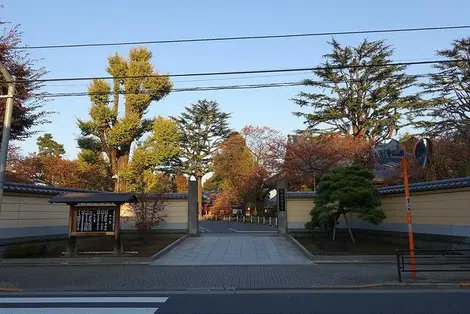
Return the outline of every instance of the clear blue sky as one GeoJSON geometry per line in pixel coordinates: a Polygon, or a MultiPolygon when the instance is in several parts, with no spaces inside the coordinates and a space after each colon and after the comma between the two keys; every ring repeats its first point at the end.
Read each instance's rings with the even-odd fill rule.
{"type": "MultiPolygon", "coordinates": [[[[286,1],[276,0],[198,0],[151,1],[147,0],[86,0],[74,1],[52,0],[41,1],[23,0],[4,0],[3,18],[21,25],[25,45],[151,40],[204,37],[272,34],[453,25],[469,23],[470,1],[407,0],[387,1],[358,0],[354,1],[334,0],[327,1],[297,0],[286,1]]],[[[148,45],[153,52],[154,65],[160,72],[177,73],[304,67],[313,67],[322,61],[321,56],[329,51],[328,37],[158,45],[148,45]]],[[[151,105],[150,115],[177,115],[190,103],[204,98],[218,101],[224,111],[232,113],[231,124],[236,130],[248,124],[273,126],[286,134],[302,126],[302,121],[290,113],[298,109],[290,99],[302,88],[296,87],[251,90],[174,93],[162,101],[151,105]]],[[[105,71],[107,56],[116,52],[127,54],[129,46],[95,48],[36,50],[29,51],[33,58],[42,59],[39,63],[49,71],[48,77],[93,76],[108,75],[105,71]]],[[[366,35],[369,40],[385,39],[396,48],[395,61],[408,61],[435,58],[435,49],[446,48],[453,39],[468,36],[470,31],[464,30],[390,34],[366,35]]],[[[38,130],[52,133],[57,141],[64,144],[70,158],[74,158],[78,150],[75,139],[78,134],[76,118],[87,118],[90,103],[86,97],[52,99],[45,108],[58,113],[51,116],[52,123],[41,126],[38,130]]],[[[306,73],[259,77],[187,82],[198,78],[174,78],[175,87],[264,83],[300,80],[310,76],[306,73]]],[[[86,91],[88,82],[55,82],[47,85],[44,90],[51,92],[75,92],[86,91]]],[[[341,43],[355,45],[364,39],[365,35],[337,36],[341,43]]],[[[20,144],[24,152],[36,151],[36,136],[20,144]]],[[[409,69],[410,73],[425,72],[428,68],[415,66],[409,69]]]]}

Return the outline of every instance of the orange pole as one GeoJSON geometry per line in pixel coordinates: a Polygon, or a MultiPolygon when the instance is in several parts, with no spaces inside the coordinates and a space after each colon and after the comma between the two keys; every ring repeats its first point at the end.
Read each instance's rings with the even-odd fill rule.
{"type": "Polygon", "coordinates": [[[414,241],[412,227],[412,220],[410,200],[409,186],[408,173],[408,168],[406,154],[402,160],[402,164],[404,180],[404,185],[406,205],[406,212],[408,228],[409,244],[411,264],[412,274],[412,279],[416,281],[416,267],[414,247],[414,241]]]}

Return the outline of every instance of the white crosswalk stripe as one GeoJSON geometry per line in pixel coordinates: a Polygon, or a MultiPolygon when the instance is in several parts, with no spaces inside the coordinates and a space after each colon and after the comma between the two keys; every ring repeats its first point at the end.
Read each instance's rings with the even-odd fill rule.
{"type": "Polygon", "coordinates": [[[92,297],[0,297],[0,314],[18,314],[22,313],[29,314],[44,314],[48,313],[53,314],[83,314],[87,313],[100,314],[109,314],[113,313],[128,314],[153,314],[157,312],[158,308],[158,304],[165,303],[169,297],[92,297]]]}

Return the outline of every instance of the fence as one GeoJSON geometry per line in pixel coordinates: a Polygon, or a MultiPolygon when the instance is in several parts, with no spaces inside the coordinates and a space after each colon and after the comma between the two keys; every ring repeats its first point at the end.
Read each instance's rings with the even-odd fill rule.
{"type": "Polygon", "coordinates": [[[413,266],[411,262],[411,250],[405,249],[397,249],[396,251],[397,267],[398,279],[401,283],[403,272],[451,272],[465,272],[470,271],[470,250],[458,250],[450,249],[452,250],[429,249],[414,249],[415,257],[415,270],[413,270],[413,266]]]}
{"type": "Polygon", "coordinates": [[[208,220],[220,220],[226,222],[246,223],[253,224],[257,224],[273,226],[278,226],[278,221],[277,217],[270,217],[248,216],[240,216],[236,215],[238,216],[232,216],[214,217],[216,216],[210,217],[206,217],[203,219],[208,220]]]}

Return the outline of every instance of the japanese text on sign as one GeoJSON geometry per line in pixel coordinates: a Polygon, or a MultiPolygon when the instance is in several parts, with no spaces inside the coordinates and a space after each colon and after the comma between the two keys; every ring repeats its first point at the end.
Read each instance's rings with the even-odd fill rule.
{"type": "Polygon", "coordinates": [[[115,228],[115,223],[116,209],[114,208],[108,209],[99,208],[95,209],[76,209],[76,232],[114,232],[115,228]]]}

